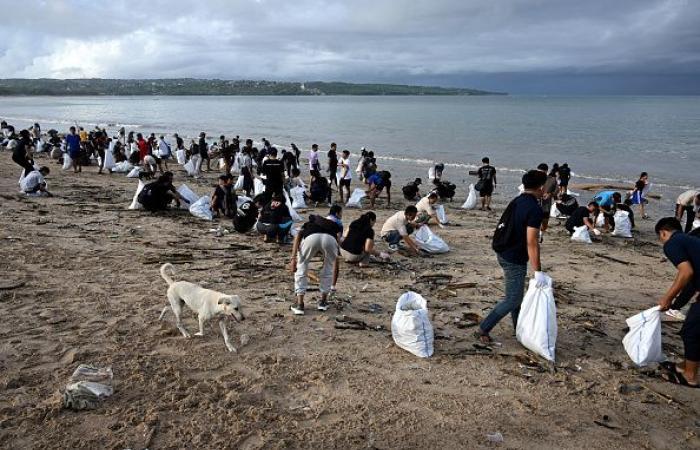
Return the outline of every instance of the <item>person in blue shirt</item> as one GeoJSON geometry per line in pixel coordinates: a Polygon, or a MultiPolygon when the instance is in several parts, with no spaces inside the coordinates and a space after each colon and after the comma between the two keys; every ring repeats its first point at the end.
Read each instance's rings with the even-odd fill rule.
{"type": "Polygon", "coordinates": [[[66,143],[66,147],[68,155],[71,159],[75,174],[82,171],[80,154],[81,152],[81,147],[80,136],[76,132],[76,127],[70,127],[69,132],[65,137],[66,143]]]}
{"type": "MultiPolygon", "coordinates": [[[[605,219],[605,223],[604,227],[606,231],[609,231],[611,225],[613,220],[615,200],[614,199],[615,194],[620,195],[620,194],[614,191],[601,191],[596,194],[592,199],[599,205],[599,214],[603,214],[605,219]]],[[[595,218],[596,222],[598,218],[597,215],[595,218]]]]}
{"type": "MultiPolygon", "coordinates": [[[[521,177],[525,189],[523,193],[512,201],[513,209],[507,220],[512,233],[509,237],[507,247],[502,251],[497,253],[498,262],[504,273],[504,288],[505,296],[480,324],[476,336],[481,342],[487,344],[491,342],[490,332],[506,315],[511,314],[514,328],[516,327],[521,304],[524,296],[524,290],[527,273],[527,266],[528,260],[533,270],[536,282],[538,287],[546,287],[548,276],[541,271],[539,239],[539,232],[544,214],[539,202],[544,192],[544,186],[547,180],[547,174],[537,170],[531,170],[521,177]]],[[[501,221],[506,218],[502,216],[501,221]]]]}
{"type": "MultiPolygon", "coordinates": [[[[674,299],[690,283],[696,291],[700,291],[700,238],[683,233],[680,221],[673,216],[660,219],[655,228],[656,233],[663,245],[664,252],[669,261],[677,268],[677,274],[672,284],[658,303],[661,311],[665,311],[670,308],[674,299]]],[[[700,295],[697,295],[694,302],[689,309],[680,334],[683,340],[685,352],[685,360],[679,364],[668,363],[664,365],[668,372],[666,379],[670,382],[694,388],[698,388],[698,366],[700,362],[700,295]]]]}
{"type": "Polygon", "coordinates": [[[391,203],[391,197],[390,193],[391,183],[391,173],[387,171],[381,171],[370,175],[367,179],[367,184],[369,185],[369,189],[368,193],[370,202],[370,209],[375,208],[375,200],[386,186],[387,200],[387,207],[390,207],[391,203]]]}

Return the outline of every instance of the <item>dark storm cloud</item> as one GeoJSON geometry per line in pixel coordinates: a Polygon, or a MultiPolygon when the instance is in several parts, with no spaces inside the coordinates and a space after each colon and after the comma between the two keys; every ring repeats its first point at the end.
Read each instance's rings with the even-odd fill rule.
{"type": "Polygon", "coordinates": [[[14,18],[1,24],[0,59],[5,77],[209,77],[232,78],[376,80],[448,80],[452,83],[499,74],[595,76],[628,74],[690,76],[700,73],[700,2],[684,0],[488,0],[324,1],[320,0],[198,1],[95,1],[79,0],[23,1],[0,0],[0,6],[14,18]]]}

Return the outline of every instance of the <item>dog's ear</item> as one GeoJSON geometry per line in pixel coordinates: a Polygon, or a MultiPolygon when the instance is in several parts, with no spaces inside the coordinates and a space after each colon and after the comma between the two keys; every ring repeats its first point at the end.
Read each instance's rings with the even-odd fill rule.
{"type": "Polygon", "coordinates": [[[219,297],[217,304],[221,305],[226,304],[230,304],[231,302],[230,298],[227,296],[221,296],[223,297],[219,297]]]}

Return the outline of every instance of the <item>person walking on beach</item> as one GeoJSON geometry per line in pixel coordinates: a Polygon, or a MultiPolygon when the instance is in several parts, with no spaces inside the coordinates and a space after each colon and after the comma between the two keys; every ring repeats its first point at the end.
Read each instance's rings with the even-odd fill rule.
{"type": "Polygon", "coordinates": [[[150,151],[150,149],[148,145],[148,142],[144,139],[142,134],[141,133],[137,133],[137,140],[136,142],[138,147],[139,153],[139,157],[140,161],[144,161],[145,157],[149,155],[150,151]]]}
{"type": "MultiPolygon", "coordinates": [[[[309,154],[309,166],[310,174],[315,171],[321,174],[321,169],[319,160],[318,151],[318,144],[313,144],[309,154]]],[[[311,185],[311,177],[309,183],[311,185]]]]}
{"type": "Polygon", "coordinates": [[[543,213],[538,201],[543,196],[543,188],[548,176],[540,170],[530,170],[521,178],[525,189],[523,193],[510,202],[500,219],[493,240],[492,247],[496,251],[498,262],[504,273],[504,286],[505,296],[480,324],[476,335],[482,343],[487,344],[493,342],[490,333],[500,320],[510,313],[515,328],[524,294],[528,260],[534,272],[534,277],[539,288],[547,285],[547,275],[541,271],[540,249],[538,236],[542,222],[543,213]]]}
{"type": "Polygon", "coordinates": [[[167,160],[171,158],[172,153],[170,145],[166,142],[163,135],[160,135],[158,142],[158,159],[157,161],[160,172],[163,173],[163,169],[160,163],[163,162],[165,166],[166,172],[168,169],[167,160]]]}
{"type": "Polygon", "coordinates": [[[276,194],[282,198],[284,198],[283,188],[284,184],[284,166],[281,160],[277,159],[277,149],[273,146],[268,152],[267,158],[263,163],[261,169],[261,174],[265,175],[265,193],[268,198],[272,198],[272,194],[276,194]]]}
{"type": "Polygon", "coordinates": [[[686,223],[684,228],[684,232],[687,233],[691,231],[694,219],[700,207],[700,191],[692,190],[688,190],[679,195],[676,201],[676,212],[675,217],[681,222],[685,213],[686,215],[686,223]]]}
{"type": "MultiPolygon", "coordinates": [[[[540,243],[542,243],[544,239],[544,234],[547,230],[553,199],[555,198],[557,190],[557,180],[555,175],[551,172],[550,172],[545,183],[543,191],[543,195],[540,200],[540,204],[543,212],[543,219],[540,234],[540,243]]],[[[542,171],[543,173],[547,173],[548,169],[548,164],[543,163],[538,166],[538,170],[542,171]]]]}
{"type": "Polygon", "coordinates": [[[66,147],[68,156],[71,158],[74,170],[74,174],[82,171],[81,157],[81,143],[79,135],[76,133],[76,129],[74,126],[70,126],[69,133],[65,137],[66,147]]]}
{"type": "Polygon", "coordinates": [[[477,172],[479,179],[475,188],[480,191],[481,203],[481,210],[486,210],[491,211],[490,205],[493,192],[497,184],[496,173],[496,168],[490,165],[490,161],[488,157],[484,157],[482,160],[482,165],[477,172]]]}
{"type": "Polygon", "coordinates": [[[564,163],[559,169],[559,194],[566,194],[568,191],[568,187],[571,176],[571,170],[568,165],[568,163],[564,163]]]}
{"type": "MultiPolygon", "coordinates": [[[[658,303],[661,311],[667,311],[671,306],[673,301],[689,283],[696,291],[700,290],[700,239],[683,233],[680,221],[674,217],[666,217],[658,221],[655,227],[656,234],[663,245],[664,253],[668,259],[677,269],[677,274],[672,284],[658,303]]],[[[697,388],[700,381],[698,377],[698,366],[700,362],[700,295],[698,295],[688,311],[687,315],[680,333],[684,342],[685,358],[681,364],[667,363],[662,365],[668,372],[666,377],[667,381],[688,387],[697,388]]]]}
{"type": "Polygon", "coordinates": [[[240,172],[240,176],[243,177],[242,189],[246,192],[246,196],[250,197],[252,191],[254,187],[253,172],[253,160],[252,155],[253,147],[253,143],[251,139],[247,139],[244,146],[239,153],[237,157],[238,159],[238,164],[240,172]]]}
{"type": "Polygon", "coordinates": [[[641,215],[642,219],[647,219],[648,217],[645,212],[645,205],[649,201],[645,198],[650,186],[647,172],[642,172],[638,180],[636,181],[634,190],[632,192],[630,197],[632,205],[639,205],[641,215]]]}

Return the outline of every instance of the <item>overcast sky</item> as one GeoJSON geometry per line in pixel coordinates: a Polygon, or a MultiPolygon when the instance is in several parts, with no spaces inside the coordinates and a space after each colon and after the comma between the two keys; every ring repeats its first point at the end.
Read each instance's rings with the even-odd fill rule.
{"type": "Polygon", "coordinates": [[[531,93],[700,93],[700,0],[351,0],[344,1],[302,0],[148,0],[0,0],[1,11],[12,14],[0,23],[0,60],[2,77],[105,78],[161,78],[184,77],[237,79],[374,81],[462,86],[531,93]]]}

